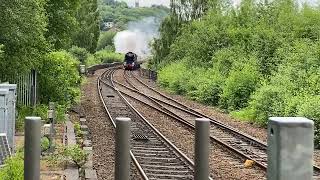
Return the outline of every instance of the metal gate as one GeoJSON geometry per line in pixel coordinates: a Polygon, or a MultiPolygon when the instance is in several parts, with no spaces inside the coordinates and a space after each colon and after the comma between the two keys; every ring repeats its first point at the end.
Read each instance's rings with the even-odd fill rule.
{"type": "Polygon", "coordinates": [[[17,104],[21,105],[30,106],[35,106],[37,102],[37,74],[35,70],[31,70],[30,72],[22,75],[18,75],[10,78],[4,79],[1,80],[4,82],[8,82],[11,84],[17,84],[17,104]]]}

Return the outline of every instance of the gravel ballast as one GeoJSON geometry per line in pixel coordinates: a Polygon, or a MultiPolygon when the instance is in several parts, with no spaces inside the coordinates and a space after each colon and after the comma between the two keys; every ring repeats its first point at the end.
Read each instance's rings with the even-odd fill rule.
{"type": "MultiPolygon", "coordinates": [[[[183,152],[190,158],[193,159],[194,154],[193,150],[194,142],[194,132],[180,123],[167,116],[155,111],[154,110],[131,98],[127,97],[129,101],[144,117],[162,133],[183,152]]],[[[214,144],[210,151],[210,167],[211,173],[215,179],[265,179],[265,172],[258,168],[244,168],[243,164],[245,160],[240,158],[229,152],[224,148],[223,148],[215,143],[214,144]]],[[[122,71],[117,71],[115,74],[115,80],[116,80],[124,84],[126,84],[122,71]]],[[[136,96],[135,92],[130,94],[136,96]]],[[[123,89],[119,86],[118,88],[123,89]]],[[[135,98],[142,99],[137,97],[135,98]]]]}
{"type": "MultiPolygon", "coordinates": [[[[87,82],[82,88],[81,106],[85,107],[84,108],[87,120],[87,124],[92,136],[93,154],[93,165],[97,172],[98,178],[100,180],[110,180],[114,179],[114,154],[115,146],[114,139],[115,131],[110,120],[105,111],[99,97],[97,89],[97,79],[105,70],[97,71],[95,75],[87,78],[87,82]]],[[[136,180],[142,179],[141,178],[136,169],[132,164],[131,167],[131,179],[136,180]]]]}
{"type": "MultiPolygon", "coordinates": [[[[184,96],[171,93],[164,89],[159,87],[155,82],[147,78],[143,77],[141,77],[139,72],[137,71],[136,71],[132,73],[141,80],[150,86],[173,98],[186,105],[210,117],[219,121],[232,127],[248,134],[264,142],[267,142],[267,130],[254,124],[236,119],[233,118],[229,115],[223,112],[217,108],[215,107],[205,105],[195,101],[191,100],[184,96]]],[[[314,161],[317,166],[320,166],[320,150],[315,150],[314,153],[314,161]]]]}

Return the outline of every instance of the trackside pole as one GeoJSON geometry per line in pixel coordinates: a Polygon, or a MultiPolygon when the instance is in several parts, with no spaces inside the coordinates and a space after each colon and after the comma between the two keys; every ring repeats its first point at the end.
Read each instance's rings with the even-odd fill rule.
{"type": "Polygon", "coordinates": [[[55,132],[56,134],[55,130],[56,116],[55,103],[53,102],[49,102],[48,118],[50,122],[51,126],[50,127],[50,143],[49,152],[54,152],[55,148],[55,132]]]}
{"type": "Polygon", "coordinates": [[[270,117],[268,125],[268,157],[267,180],[312,180],[313,172],[313,156],[314,146],[313,142],[314,136],[314,122],[306,118],[298,117],[270,117]]]}
{"type": "Polygon", "coordinates": [[[41,150],[40,146],[41,128],[41,118],[39,117],[26,117],[25,120],[25,141],[24,162],[24,180],[39,180],[40,178],[40,158],[41,150]]]}
{"type": "Polygon", "coordinates": [[[209,146],[210,142],[209,135],[210,131],[209,130],[210,126],[210,122],[209,119],[203,118],[197,118],[196,121],[195,146],[195,172],[194,179],[197,180],[208,180],[209,178],[209,146]]]}
{"type": "Polygon", "coordinates": [[[130,127],[131,119],[129,118],[123,118],[119,117],[117,118],[116,119],[116,143],[115,170],[115,180],[129,180],[130,174],[130,127]]]}

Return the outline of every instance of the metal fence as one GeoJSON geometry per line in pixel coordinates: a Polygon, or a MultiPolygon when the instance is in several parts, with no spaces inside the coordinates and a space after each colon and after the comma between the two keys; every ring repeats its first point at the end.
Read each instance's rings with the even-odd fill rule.
{"type": "Polygon", "coordinates": [[[37,102],[37,74],[35,70],[31,70],[30,72],[25,74],[19,75],[14,76],[9,78],[0,78],[1,81],[2,79],[2,82],[8,82],[11,84],[17,84],[17,104],[29,106],[35,106],[37,102]]]}

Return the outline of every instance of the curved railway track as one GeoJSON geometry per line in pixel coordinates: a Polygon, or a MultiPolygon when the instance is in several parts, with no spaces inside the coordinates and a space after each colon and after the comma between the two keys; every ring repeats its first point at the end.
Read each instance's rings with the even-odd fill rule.
{"type": "MultiPolygon", "coordinates": [[[[268,169],[267,168],[267,145],[264,143],[246,134],[209,117],[208,116],[193,109],[167,96],[151,87],[132,74],[131,72],[124,73],[126,82],[130,85],[130,87],[120,83],[116,82],[117,84],[146,98],[153,102],[153,108],[157,109],[157,110],[167,114],[179,121],[190,127],[194,128],[195,118],[199,118],[204,117],[210,119],[210,137],[211,139],[244,158],[252,160],[260,167],[264,170],[268,169]],[[139,88],[138,86],[144,86],[139,88]],[[133,81],[137,83],[131,82],[133,81]],[[146,91],[140,90],[142,89],[146,91]],[[154,106],[158,106],[157,108],[154,106]]],[[[320,168],[314,165],[314,179],[320,179],[320,168]]],[[[142,101],[132,96],[131,97],[139,101],[142,101]]],[[[141,102],[147,105],[152,106],[152,105],[141,102]]],[[[122,92],[129,96],[129,94],[122,92]]]]}
{"type": "Polygon", "coordinates": [[[144,179],[193,179],[194,167],[193,162],[169,141],[156,129],[132,106],[129,103],[114,86],[112,77],[115,69],[108,69],[98,80],[97,84],[100,98],[113,125],[115,128],[115,123],[114,119],[117,117],[130,117],[132,121],[131,126],[131,151],[130,153],[133,161],[144,179]]]}

